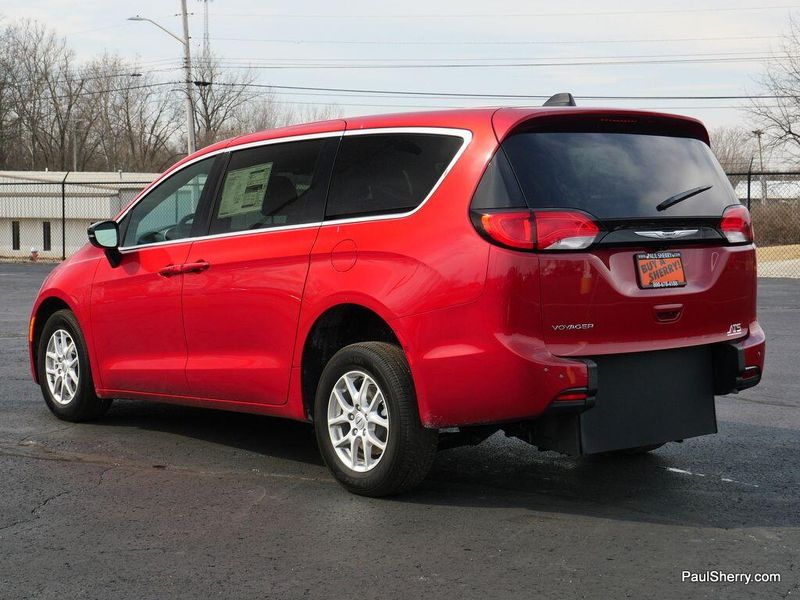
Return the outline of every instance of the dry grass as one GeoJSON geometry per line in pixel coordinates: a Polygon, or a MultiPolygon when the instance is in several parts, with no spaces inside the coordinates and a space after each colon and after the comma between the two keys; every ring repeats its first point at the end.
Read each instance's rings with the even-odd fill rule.
{"type": "Polygon", "coordinates": [[[759,262],[766,261],[775,261],[796,259],[800,259],[800,244],[793,244],[789,245],[783,245],[763,247],[757,247],[757,259],[759,262]]]}

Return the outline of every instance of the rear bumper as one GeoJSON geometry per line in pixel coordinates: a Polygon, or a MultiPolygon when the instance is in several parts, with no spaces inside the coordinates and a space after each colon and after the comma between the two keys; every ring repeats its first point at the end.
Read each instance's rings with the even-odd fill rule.
{"type": "Polygon", "coordinates": [[[596,386],[586,389],[586,400],[582,403],[563,404],[555,400],[541,418],[518,427],[515,436],[522,430],[524,438],[541,448],[573,455],[584,455],[660,444],[717,432],[714,396],[736,392],[757,385],[763,372],[764,342],[763,331],[756,325],[748,338],[734,342],[650,352],[601,356],[586,361],[596,386]]]}
{"type": "Polygon", "coordinates": [[[765,347],[765,334],[757,321],[750,325],[748,337],[738,341],[715,345],[714,366],[715,386],[714,391],[715,395],[723,395],[733,393],[755,386],[760,382],[764,369],[765,347]]]}

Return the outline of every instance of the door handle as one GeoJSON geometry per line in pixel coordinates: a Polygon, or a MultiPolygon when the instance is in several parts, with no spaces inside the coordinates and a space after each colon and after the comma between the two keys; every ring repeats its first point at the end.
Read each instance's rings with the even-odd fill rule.
{"type": "Polygon", "coordinates": [[[169,277],[180,274],[182,271],[182,265],[168,265],[158,271],[158,274],[164,277],[169,277]]]}
{"type": "Polygon", "coordinates": [[[209,263],[203,260],[198,261],[193,263],[184,264],[181,268],[181,272],[186,273],[199,273],[206,270],[210,267],[209,263]]]}

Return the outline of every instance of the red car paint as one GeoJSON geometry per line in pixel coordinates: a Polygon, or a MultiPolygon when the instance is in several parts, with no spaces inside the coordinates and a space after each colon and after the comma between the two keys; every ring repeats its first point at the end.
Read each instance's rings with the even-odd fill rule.
{"type": "MultiPolygon", "coordinates": [[[[39,326],[54,301],[74,311],[88,343],[97,394],[102,397],[141,398],[281,416],[301,420],[309,419],[302,388],[303,347],[315,323],[329,310],[345,303],[365,307],[387,323],[401,344],[411,368],[423,424],[432,428],[536,418],[566,390],[589,387],[588,364],[576,358],[732,342],[742,348],[747,368],[763,370],[764,336],[756,317],[755,251],[753,244],[681,246],[688,283],[686,287],[654,290],[638,288],[632,257],[648,247],[593,248],[569,253],[522,252],[490,244],[478,235],[469,215],[470,201],[483,173],[502,141],[520,126],[542,121],[568,123],[575,118],[619,120],[646,118],[677,135],[709,141],[703,125],[692,119],[646,112],[571,108],[481,109],[352,118],[251,134],[216,144],[185,159],[161,177],[166,178],[186,161],[214,152],[274,139],[348,131],[396,128],[450,128],[469,132],[469,141],[432,196],[409,216],[314,224],[289,230],[261,230],[244,235],[193,240],[123,253],[121,264],[113,269],[101,250],[88,245],[53,271],[42,287],[31,314],[39,326]],[[742,329],[732,337],[728,326],[739,323],[742,329]],[[592,324],[588,327],[558,328],[565,324],[592,324]]],[[[29,340],[34,379],[36,339],[29,340]]]]}

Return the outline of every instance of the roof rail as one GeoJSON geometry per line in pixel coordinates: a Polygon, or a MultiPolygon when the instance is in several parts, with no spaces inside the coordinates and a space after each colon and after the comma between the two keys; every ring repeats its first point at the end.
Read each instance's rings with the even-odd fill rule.
{"type": "Polygon", "coordinates": [[[576,106],[575,99],[571,93],[558,93],[551,96],[543,105],[544,107],[551,106],[576,106]]]}

